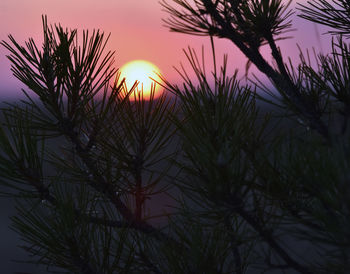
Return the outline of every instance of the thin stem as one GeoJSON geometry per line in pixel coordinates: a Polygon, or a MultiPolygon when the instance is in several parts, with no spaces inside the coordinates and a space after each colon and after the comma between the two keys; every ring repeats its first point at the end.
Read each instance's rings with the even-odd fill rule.
{"type": "MultiPolygon", "coordinates": [[[[231,242],[230,240],[230,245],[235,261],[236,266],[235,269],[235,273],[239,274],[243,274],[243,268],[241,256],[239,251],[238,244],[237,240],[233,232],[230,234],[231,242]]],[[[228,231],[231,231],[232,229],[230,222],[228,218],[225,218],[225,226],[227,227],[228,231]]]]}
{"type": "MultiPolygon", "coordinates": [[[[215,49],[214,45],[213,36],[210,36],[211,45],[212,49],[213,61],[214,65],[213,63],[214,67],[214,73],[215,83],[217,83],[217,71],[216,60],[215,49]]],[[[204,62],[203,63],[204,65],[204,62]]]]}
{"type": "Polygon", "coordinates": [[[284,64],[283,59],[278,49],[274,39],[273,39],[272,35],[271,35],[266,38],[268,42],[272,52],[272,55],[276,62],[279,70],[281,74],[285,77],[286,81],[290,81],[291,82],[290,78],[287,72],[284,64]]]}
{"type": "Polygon", "coordinates": [[[304,274],[311,274],[312,272],[307,268],[301,265],[296,261],[292,258],[290,256],[277,242],[274,238],[271,231],[268,230],[264,228],[262,224],[261,224],[249,213],[241,206],[235,206],[234,209],[243,219],[247,221],[247,223],[251,225],[259,234],[269,245],[272,249],[276,251],[279,256],[286,262],[289,267],[294,269],[304,274]]]}
{"type": "Polygon", "coordinates": [[[146,222],[137,218],[137,217],[120,199],[115,193],[114,189],[112,184],[108,183],[100,173],[97,168],[94,161],[91,157],[89,153],[85,150],[73,129],[74,128],[71,124],[70,126],[64,125],[62,128],[65,135],[69,138],[76,148],[77,154],[79,156],[93,176],[94,180],[90,184],[95,190],[105,195],[106,195],[119,212],[128,223],[132,227],[144,233],[149,234],[161,240],[166,240],[177,241],[146,222]]]}
{"type": "Polygon", "coordinates": [[[145,147],[143,138],[139,147],[139,150],[135,158],[134,163],[134,169],[135,167],[134,174],[136,186],[135,189],[135,194],[134,192],[135,198],[136,208],[135,213],[136,217],[140,222],[142,219],[142,210],[144,206],[145,198],[143,193],[142,178],[143,158],[145,147]]]}

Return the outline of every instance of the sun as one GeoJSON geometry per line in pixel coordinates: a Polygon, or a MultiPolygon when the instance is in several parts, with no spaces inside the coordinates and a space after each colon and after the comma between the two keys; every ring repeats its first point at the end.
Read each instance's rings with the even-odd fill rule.
{"type": "Polygon", "coordinates": [[[121,73],[120,78],[121,81],[125,77],[125,81],[128,92],[137,80],[138,84],[134,91],[130,95],[129,99],[134,100],[139,97],[137,95],[142,95],[144,99],[149,100],[152,88],[155,86],[154,95],[154,99],[160,96],[163,90],[163,89],[160,85],[155,83],[155,81],[162,82],[158,74],[160,74],[160,70],[157,66],[150,62],[145,60],[135,60],[127,63],[123,65],[120,69],[121,73]]]}

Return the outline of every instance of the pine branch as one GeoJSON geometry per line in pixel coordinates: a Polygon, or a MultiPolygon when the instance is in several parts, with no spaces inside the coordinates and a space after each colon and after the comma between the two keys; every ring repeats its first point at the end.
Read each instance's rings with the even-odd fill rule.
{"type": "MultiPolygon", "coordinates": [[[[236,202],[235,205],[232,209],[233,211],[238,213],[243,219],[255,229],[259,234],[269,245],[286,263],[289,267],[298,271],[304,274],[312,274],[312,272],[306,267],[300,264],[291,257],[278,243],[270,230],[265,229],[263,225],[252,215],[243,208],[243,206],[237,206],[236,202]]],[[[232,199],[237,201],[237,198],[232,199]]],[[[239,203],[242,204],[242,202],[239,203]]]]}
{"type": "Polygon", "coordinates": [[[89,181],[90,186],[100,193],[106,196],[112,203],[128,224],[132,227],[144,233],[149,234],[161,240],[170,240],[175,241],[175,240],[146,222],[140,219],[134,214],[131,211],[121,200],[115,192],[113,185],[107,182],[98,170],[93,159],[83,146],[77,135],[74,131],[74,125],[67,125],[67,121],[63,120],[61,123],[61,129],[63,129],[63,133],[69,138],[75,147],[78,155],[84,163],[89,171],[89,173],[93,175],[93,180],[89,181]]]}

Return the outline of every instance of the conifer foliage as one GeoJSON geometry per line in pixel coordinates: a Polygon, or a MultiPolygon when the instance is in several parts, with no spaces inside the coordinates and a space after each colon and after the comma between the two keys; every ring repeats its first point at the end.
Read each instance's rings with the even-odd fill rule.
{"type": "Polygon", "coordinates": [[[118,71],[113,68],[113,52],[104,52],[108,37],[99,31],[84,31],[81,38],[76,30],[65,29],[60,25],[51,26],[43,16],[44,43],[40,49],[32,38],[23,47],[11,36],[0,44],[8,49],[13,73],[25,86],[25,99],[2,109],[3,118],[0,129],[0,179],[2,195],[16,200],[17,213],[12,219],[12,227],[24,240],[24,248],[36,263],[46,265],[49,272],[59,270],[68,273],[346,273],[350,268],[350,213],[349,158],[350,76],[348,35],[349,31],[349,7],[347,1],[312,0],[293,11],[289,2],[278,0],[165,0],[161,2],[169,17],[164,20],[172,32],[209,36],[212,46],[214,67],[210,73],[205,70],[205,59],[190,48],[184,51],[196,79],[191,78],[184,68],[177,70],[184,82],[180,87],[163,79],[168,93],[156,99],[152,96],[148,101],[133,93],[136,84],[128,90],[118,71]],[[286,62],[278,43],[292,27],[291,16],[294,12],[306,20],[331,27],[332,53],[315,55],[316,65],[312,66],[309,57],[300,53],[299,66],[286,62]],[[230,40],[248,58],[247,67],[254,65],[269,78],[276,91],[269,89],[258,79],[250,79],[252,84],[242,84],[235,73],[228,76],[226,55],[221,67],[217,69],[214,42],[215,37],[230,40]],[[272,62],[260,54],[260,47],[270,48],[272,62]],[[260,100],[276,106],[266,113],[259,106],[260,100]],[[158,202],[166,195],[171,210],[158,202]],[[258,86],[266,93],[255,92],[258,86]]]}

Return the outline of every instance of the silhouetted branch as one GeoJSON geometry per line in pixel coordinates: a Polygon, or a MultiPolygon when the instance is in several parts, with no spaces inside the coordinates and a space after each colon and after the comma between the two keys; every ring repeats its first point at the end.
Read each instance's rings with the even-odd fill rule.
{"type": "Polygon", "coordinates": [[[233,211],[238,213],[247,223],[253,227],[255,231],[257,231],[262,238],[286,263],[289,267],[294,269],[304,274],[311,274],[312,272],[306,267],[300,264],[291,257],[285,250],[282,246],[280,246],[273,235],[272,231],[263,227],[265,226],[259,222],[253,215],[246,211],[243,207],[243,201],[241,201],[236,196],[231,199],[235,202],[232,208],[233,211]]]}

